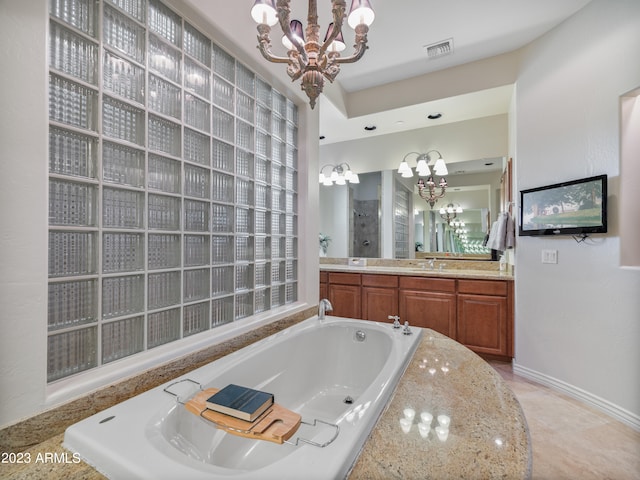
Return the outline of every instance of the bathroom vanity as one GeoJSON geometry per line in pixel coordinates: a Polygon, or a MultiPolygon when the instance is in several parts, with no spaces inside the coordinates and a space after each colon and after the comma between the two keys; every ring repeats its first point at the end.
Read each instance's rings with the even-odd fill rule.
{"type": "Polygon", "coordinates": [[[513,275],[493,268],[490,262],[474,262],[467,264],[460,261],[443,262],[446,268],[441,269],[437,263],[431,268],[422,261],[396,261],[395,266],[389,261],[378,261],[356,266],[335,263],[320,263],[320,298],[328,298],[333,306],[332,315],[383,322],[393,322],[388,316],[399,316],[400,323],[407,321],[412,325],[432,329],[457,341],[477,353],[486,357],[509,360],[513,357],[514,289],[513,275]]]}

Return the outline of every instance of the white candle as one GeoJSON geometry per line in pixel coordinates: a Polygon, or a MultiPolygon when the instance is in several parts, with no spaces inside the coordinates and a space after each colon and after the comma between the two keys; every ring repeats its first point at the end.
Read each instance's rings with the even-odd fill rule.
{"type": "Polygon", "coordinates": [[[430,428],[430,426],[421,422],[418,425],[419,432],[422,438],[427,438],[429,434],[430,428]]]}
{"type": "Polygon", "coordinates": [[[449,432],[449,430],[448,429],[441,426],[439,426],[435,428],[435,430],[439,440],[443,442],[447,440],[449,432]]]}
{"type": "Polygon", "coordinates": [[[431,425],[433,417],[433,415],[428,412],[422,412],[420,415],[422,422],[423,423],[429,426],[431,425]]]}
{"type": "Polygon", "coordinates": [[[440,415],[437,417],[439,425],[446,429],[448,429],[450,424],[450,417],[446,415],[440,415]]]}
{"type": "Polygon", "coordinates": [[[415,415],[415,410],[411,408],[405,408],[403,412],[406,419],[410,420],[411,421],[414,419],[415,415]]]}
{"type": "Polygon", "coordinates": [[[411,429],[412,421],[407,419],[408,418],[401,418],[400,420],[400,424],[402,429],[404,433],[409,433],[410,429],[411,429]]]}

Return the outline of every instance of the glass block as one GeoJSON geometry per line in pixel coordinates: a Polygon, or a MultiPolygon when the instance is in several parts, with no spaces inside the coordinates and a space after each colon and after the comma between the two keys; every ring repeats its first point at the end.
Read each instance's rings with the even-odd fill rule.
{"type": "MultiPolygon", "coordinates": [[[[282,222],[280,222],[282,215],[277,213],[272,212],[271,219],[272,232],[271,233],[275,235],[282,234],[280,224],[282,222]]],[[[281,219],[284,221],[284,218],[281,219]]],[[[283,226],[282,231],[284,228],[283,226]]]]}
{"type": "Polygon", "coordinates": [[[255,151],[256,155],[258,155],[264,158],[270,158],[271,154],[271,139],[270,135],[259,130],[257,130],[255,134],[255,142],[256,140],[255,151]]]}
{"type": "Polygon", "coordinates": [[[103,324],[102,329],[102,362],[106,363],[138,353],[144,349],[144,316],[135,317],[103,324]]]}
{"type": "MultiPolygon", "coordinates": [[[[285,169],[285,187],[289,192],[293,192],[297,191],[298,181],[298,176],[296,171],[289,168],[285,169]]],[[[297,211],[297,206],[298,205],[294,206],[294,211],[298,212],[297,211]]]]}
{"type": "Polygon", "coordinates": [[[49,65],[57,70],[91,84],[97,85],[97,79],[98,45],[87,39],[70,31],[54,21],[50,22],[49,43],[49,65]]]}
{"type": "Polygon", "coordinates": [[[181,332],[180,317],[180,307],[168,310],[154,313],[148,315],[147,340],[147,348],[151,348],[180,339],[181,332]]]}
{"type": "Polygon", "coordinates": [[[103,255],[102,268],[105,273],[117,272],[138,271],[143,269],[145,260],[144,249],[144,235],[135,233],[103,233],[103,255]]]}
{"type": "Polygon", "coordinates": [[[233,203],[234,181],[234,177],[217,171],[212,171],[212,199],[215,201],[233,203]]]}
{"type": "Polygon", "coordinates": [[[286,215],[286,235],[289,236],[297,236],[298,233],[297,216],[293,215],[286,215]]]}
{"type": "Polygon", "coordinates": [[[152,273],[148,274],[148,286],[147,309],[154,309],[177,304],[180,302],[181,272],[177,271],[170,272],[152,273]]]}
{"type": "Polygon", "coordinates": [[[48,310],[47,323],[49,331],[65,328],[73,327],[97,321],[97,308],[98,304],[97,287],[97,279],[88,280],[50,283],[48,287],[48,310]]]}
{"type": "Polygon", "coordinates": [[[149,148],[155,150],[167,153],[174,156],[179,157],[181,150],[181,129],[180,125],[174,123],[161,118],[149,115],[149,148]]]}
{"type": "Polygon", "coordinates": [[[209,329],[210,319],[210,306],[209,302],[197,303],[199,304],[188,305],[183,308],[183,336],[186,337],[209,329]]]}
{"type": "Polygon", "coordinates": [[[208,100],[210,99],[210,75],[209,71],[201,67],[197,64],[189,59],[185,58],[184,70],[185,80],[184,78],[185,89],[190,91],[208,100]]]}
{"type": "MultiPolygon", "coordinates": [[[[214,139],[212,148],[213,154],[213,161],[212,166],[217,169],[232,172],[234,167],[234,149],[233,145],[220,141],[214,139]]],[[[215,128],[215,122],[214,124],[214,130],[215,128]]],[[[215,108],[214,113],[215,115],[215,108]]]]}
{"type": "Polygon", "coordinates": [[[254,156],[252,153],[246,151],[241,149],[237,149],[236,154],[236,174],[244,177],[253,178],[254,156]]]}
{"type": "Polygon", "coordinates": [[[181,75],[182,66],[181,59],[181,52],[173,48],[151,34],[149,40],[149,68],[170,80],[180,85],[182,76],[181,75]]]}
{"type": "Polygon", "coordinates": [[[214,76],[213,81],[213,101],[214,105],[218,106],[230,112],[234,112],[234,86],[217,76],[214,76]]]}
{"type": "Polygon", "coordinates": [[[210,136],[185,128],[184,131],[184,159],[187,160],[204,165],[210,165],[211,154],[210,136]]]}
{"type": "Polygon", "coordinates": [[[98,6],[96,0],[50,0],[50,14],[76,28],[93,37],[96,37],[96,30],[98,6]]]}
{"type": "Polygon", "coordinates": [[[209,104],[190,94],[185,94],[185,123],[192,127],[193,127],[205,132],[209,132],[211,123],[210,118],[210,109],[209,104]]]}
{"type": "Polygon", "coordinates": [[[49,74],[49,118],[54,121],[89,130],[96,130],[96,121],[98,92],[52,74],[49,74]]]}
{"type": "Polygon", "coordinates": [[[272,284],[280,283],[284,283],[285,279],[285,268],[286,266],[284,261],[275,261],[270,265],[272,266],[271,271],[271,280],[272,284]]]}
{"type": "Polygon", "coordinates": [[[187,22],[184,23],[183,46],[185,52],[192,57],[208,67],[211,67],[211,41],[205,35],[201,33],[187,22]]]}
{"type": "Polygon", "coordinates": [[[144,103],[145,94],[144,85],[144,69],[127,60],[115,55],[105,49],[102,64],[102,83],[104,90],[115,94],[141,104],[144,103]]]}
{"type": "Polygon", "coordinates": [[[273,137],[272,136],[271,143],[271,158],[272,162],[282,165],[285,165],[286,161],[286,144],[283,142],[273,137]]]}
{"type": "Polygon", "coordinates": [[[249,292],[237,295],[236,294],[236,299],[235,316],[236,320],[247,317],[253,315],[253,292],[249,292]]]}
{"type": "Polygon", "coordinates": [[[294,125],[298,126],[298,108],[295,104],[294,102],[289,99],[287,99],[287,106],[286,104],[287,112],[286,117],[288,121],[294,125]]]}
{"type": "Polygon", "coordinates": [[[97,185],[93,185],[75,182],[71,182],[54,179],[49,179],[49,225],[56,225],[87,226],[96,226],[97,185]]]}
{"type": "Polygon", "coordinates": [[[106,141],[103,141],[103,173],[102,177],[104,182],[140,187],[144,187],[144,179],[145,163],[144,152],[136,149],[106,141]]]}
{"type": "Polygon", "coordinates": [[[253,222],[253,210],[246,208],[236,208],[236,233],[252,233],[254,225],[253,222]]]}
{"type": "Polygon", "coordinates": [[[275,90],[272,90],[272,108],[273,112],[277,114],[281,117],[286,117],[287,111],[287,100],[285,96],[275,90]]]}
{"type": "Polygon", "coordinates": [[[287,283],[285,286],[285,303],[288,304],[292,303],[296,301],[297,301],[297,283],[287,283]]]}
{"type": "Polygon", "coordinates": [[[256,290],[254,294],[255,298],[255,314],[267,311],[271,308],[271,293],[270,289],[267,288],[259,290],[256,290]]]}
{"type": "Polygon", "coordinates": [[[288,260],[285,264],[285,277],[287,282],[291,282],[292,281],[297,280],[297,261],[293,260],[288,260]]]}
{"type": "Polygon", "coordinates": [[[254,238],[255,248],[255,260],[258,261],[263,260],[267,260],[271,258],[271,237],[263,236],[257,236],[254,238]]]}
{"type": "MultiPolygon", "coordinates": [[[[280,200],[283,198],[283,191],[277,188],[271,188],[271,211],[284,211],[284,202],[280,200]]],[[[277,182],[273,182],[273,184],[277,184],[277,182]]],[[[274,168],[274,170],[280,170],[275,168],[274,168]]]]}
{"type": "Polygon", "coordinates": [[[256,104],[256,122],[255,124],[257,128],[265,132],[270,133],[271,131],[271,121],[272,115],[271,110],[260,104],[256,104]]]}
{"type": "Polygon", "coordinates": [[[49,169],[50,173],[54,173],[91,178],[96,178],[97,138],[61,129],[54,126],[50,126],[49,131],[49,169]]]}
{"type": "Polygon", "coordinates": [[[257,210],[254,212],[255,220],[255,234],[266,234],[271,233],[271,226],[270,222],[271,212],[261,210],[257,210]]]}
{"type": "Polygon", "coordinates": [[[254,237],[246,236],[237,236],[235,240],[236,252],[236,262],[249,262],[254,260],[254,237]]]}
{"type": "Polygon", "coordinates": [[[231,293],[232,293],[233,289],[234,266],[225,266],[223,267],[213,267],[212,269],[211,292],[213,297],[231,293]]]}
{"type": "Polygon", "coordinates": [[[255,90],[255,74],[251,70],[241,63],[236,63],[236,85],[241,89],[252,97],[254,96],[255,90]]]}
{"type": "Polygon", "coordinates": [[[212,251],[211,260],[211,264],[228,264],[234,262],[234,239],[231,235],[223,236],[219,236],[215,235],[211,237],[211,247],[212,251]]]}
{"type": "Polygon", "coordinates": [[[293,213],[297,213],[297,206],[298,204],[297,199],[297,195],[293,192],[285,190],[285,212],[290,214],[293,213]]]}
{"type": "Polygon", "coordinates": [[[209,236],[199,235],[184,235],[184,257],[185,267],[193,266],[206,265],[210,263],[209,236]]]}
{"type": "Polygon", "coordinates": [[[286,143],[294,147],[297,147],[298,143],[298,128],[294,125],[288,122],[286,124],[286,143]]]}
{"type": "Polygon", "coordinates": [[[254,274],[253,264],[241,264],[235,266],[236,274],[236,283],[235,288],[236,292],[248,290],[253,288],[254,274]]]}
{"type": "Polygon", "coordinates": [[[286,141],[286,136],[287,130],[286,132],[287,125],[286,120],[278,115],[274,114],[272,117],[271,125],[272,129],[271,131],[273,136],[283,141],[286,141]]]}
{"type": "Polygon", "coordinates": [[[146,18],[145,5],[145,0],[107,0],[129,14],[131,16],[135,18],[142,23],[144,23],[146,18]]]}
{"type": "Polygon", "coordinates": [[[47,381],[50,382],[97,366],[97,327],[92,327],[51,335],[47,338],[47,381]]]}
{"type": "Polygon", "coordinates": [[[253,182],[240,178],[236,178],[236,204],[247,206],[253,206],[254,202],[253,182]]]}
{"type": "Polygon", "coordinates": [[[228,233],[233,232],[234,220],[234,207],[229,205],[212,204],[212,215],[211,220],[212,232],[223,233],[228,233]]]}
{"type": "Polygon", "coordinates": [[[258,77],[256,80],[256,101],[270,109],[272,104],[271,97],[272,97],[271,93],[272,91],[271,87],[268,83],[258,77]]]}
{"type": "Polygon", "coordinates": [[[264,158],[256,157],[255,160],[255,179],[262,182],[269,183],[271,179],[271,175],[270,162],[264,158]]]}
{"type": "Polygon", "coordinates": [[[256,263],[255,266],[255,288],[266,286],[270,284],[271,271],[271,267],[270,263],[256,263]]]}
{"type": "Polygon", "coordinates": [[[185,302],[188,302],[208,298],[210,294],[210,272],[208,268],[206,269],[190,270],[184,271],[184,284],[183,297],[185,302]]]}
{"type": "Polygon", "coordinates": [[[134,276],[110,277],[105,277],[102,281],[102,318],[107,319],[134,314],[144,311],[144,279],[143,275],[132,275],[134,276]]]}
{"type": "Polygon", "coordinates": [[[143,109],[137,108],[123,102],[104,96],[103,101],[102,129],[105,136],[130,142],[144,147],[145,137],[145,113],[143,109]]]}
{"type": "Polygon", "coordinates": [[[297,256],[297,238],[293,237],[285,237],[285,254],[286,258],[296,258],[297,256]]]}
{"type": "Polygon", "coordinates": [[[181,162],[168,158],[153,154],[149,154],[149,172],[148,185],[149,189],[158,190],[168,193],[181,193],[181,162]]]}
{"type": "Polygon", "coordinates": [[[278,286],[272,286],[271,291],[271,307],[274,308],[285,304],[285,285],[280,285],[278,286]]]}
{"type": "Polygon", "coordinates": [[[212,132],[214,136],[226,141],[233,143],[235,138],[234,135],[234,116],[218,108],[214,107],[213,109],[212,132]]]}
{"type": "Polygon", "coordinates": [[[107,188],[103,188],[102,219],[103,227],[108,228],[143,228],[144,216],[144,192],[107,188]]]}
{"type": "Polygon", "coordinates": [[[184,169],[184,175],[185,179],[184,186],[184,194],[188,196],[203,198],[209,198],[211,195],[211,189],[210,170],[185,164],[184,169]]]}
{"type": "Polygon", "coordinates": [[[96,234],[91,232],[57,231],[50,231],[48,245],[48,273],[50,277],[77,276],[81,275],[96,274],[97,262],[95,257],[97,253],[96,234]]]}
{"type": "Polygon", "coordinates": [[[184,229],[187,231],[196,231],[201,232],[208,231],[209,227],[209,203],[190,200],[184,200],[185,218],[185,224],[184,229]]]}
{"type": "Polygon", "coordinates": [[[250,151],[254,151],[254,127],[242,121],[238,120],[236,123],[236,145],[241,148],[250,151]]]}
{"type": "Polygon", "coordinates": [[[150,30],[159,35],[177,47],[181,47],[182,34],[181,21],[181,17],[168,8],[168,7],[158,0],[149,0],[148,19],[148,26],[150,30]]]}
{"type": "Polygon", "coordinates": [[[234,320],[234,297],[227,297],[225,298],[215,299],[211,301],[211,326],[214,327],[229,323],[234,320]]]}
{"type": "Polygon", "coordinates": [[[289,167],[293,169],[297,169],[298,167],[298,152],[297,148],[295,148],[287,144],[286,149],[286,163],[287,167],[289,167]]]}
{"type": "Polygon", "coordinates": [[[181,116],[182,97],[180,88],[169,82],[165,81],[154,75],[149,75],[149,98],[148,103],[149,109],[162,114],[173,117],[180,120],[181,116]]]}
{"type": "Polygon", "coordinates": [[[254,111],[255,111],[253,98],[245,94],[238,90],[236,93],[236,115],[249,123],[254,124],[254,111]]]}
{"type": "Polygon", "coordinates": [[[132,20],[105,4],[103,18],[103,39],[106,45],[111,47],[118,51],[123,53],[139,63],[144,63],[145,55],[145,29],[132,20]]]}
{"type": "MultiPolygon", "coordinates": [[[[273,258],[286,258],[286,245],[285,238],[281,236],[272,236],[271,238],[272,252],[273,258]]],[[[274,219],[277,215],[273,217],[274,219]]]]}
{"type": "Polygon", "coordinates": [[[149,229],[171,230],[180,230],[180,224],[181,202],[180,198],[161,195],[148,194],[148,225],[149,229]]]}
{"type": "Polygon", "coordinates": [[[235,58],[226,52],[214,43],[212,47],[212,59],[213,71],[233,84],[235,80],[235,58]]]}
{"type": "Polygon", "coordinates": [[[180,235],[168,234],[148,234],[148,269],[163,269],[179,267],[181,262],[181,254],[180,235]]]}

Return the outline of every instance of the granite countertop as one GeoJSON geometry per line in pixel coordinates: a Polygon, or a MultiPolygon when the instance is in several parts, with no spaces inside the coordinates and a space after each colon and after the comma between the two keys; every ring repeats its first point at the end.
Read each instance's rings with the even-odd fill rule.
{"type": "MultiPolygon", "coordinates": [[[[493,369],[479,357],[458,343],[434,331],[425,329],[422,340],[410,364],[400,381],[392,399],[371,433],[350,474],[348,479],[437,479],[446,478],[485,479],[496,478],[525,479],[531,477],[531,449],[526,421],[520,406],[512,392],[493,369]],[[422,439],[417,426],[421,411],[429,411],[434,417],[428,437],[422,439]],[[446,414],[451,420],[447,440],[439,440],[434,430],[438,423],[436,416],[446,414]],[[399,422],[406,407],[415,409],[416,417],[408,433],[404,433],[399,422]]],[[[3,465],[0,471],[2,478],[14,480],[34,480],[44,478],[49,480],[76,479],[96,480],[106,478],[84,462],[78,461],[62,447],[63,433],[23,452],[30,455],[30,463],[3,465]]]]}
{"type": "Polygon", "coordinates": [[[447,278],[505,280],[512,281],[514,278],[513,274],[496,270],[468,268],[447,268],[430,270],[428,267],[424,268],[420,266],[410,266],[406,267],[402,266],[362,265],[320,264],[320,271],[380,274],[406,276],[418,276],[447,278]]]}

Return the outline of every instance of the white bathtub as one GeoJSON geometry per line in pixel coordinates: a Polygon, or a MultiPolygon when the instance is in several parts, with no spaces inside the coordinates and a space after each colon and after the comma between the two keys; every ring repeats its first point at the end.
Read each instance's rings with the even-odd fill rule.
{"type": "Polygon", "coordinates": [[[73,425],[66,430],[63,445],[108,477],[114,479],[131,479],[136,478],[181,480],[223,478],[231,480],[252,479],[338,479],[346,476],[417,347],[422,330],[412,327],[413,335],[406,335],[386,324],[332,317],[321,321],[314,317],[193,371],[186,375],[108,409],[73,425]],[[187,379],[199,383],[204,388],[222,388],[231,382],[271,392],[279,404],[302,415],[303,421],[310,422],[316,419],[331,423],[334,427],[319,423],[314,427],[302,425],[290,441],[300,436],[321,444],[332,442],[323,448],[301,442],[297,446],[239,437],[216,429],[210,422],[188,412],[182,404],[199,388],[190,381],[174,382],[187,379]]]}

